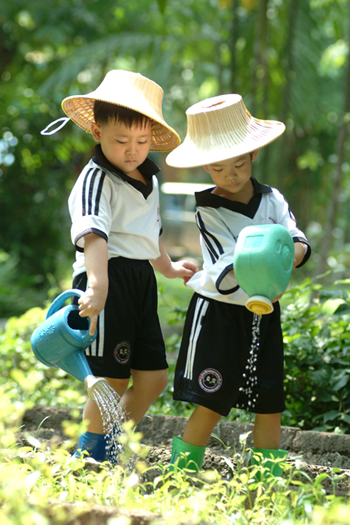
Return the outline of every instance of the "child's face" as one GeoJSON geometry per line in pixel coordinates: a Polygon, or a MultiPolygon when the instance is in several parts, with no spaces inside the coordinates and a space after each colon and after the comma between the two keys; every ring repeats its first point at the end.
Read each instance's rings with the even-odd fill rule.
{"type": "Polygon", "coordinates": [[[241,156],[232,158],[204,166],[204,169],[210,173],[213,181],[216,185],[218,191],[214,191],[227,199],[234,200],[240,200],[252,187],[250,180],[251,176],[251,167],[252,163],[256,158],[259,150],[253,151],[255,152],[245,154],[241,156]]]}
{"type": "Polygon", "coordinates": [[[109,162],[114,166],[129,176],[133,177],[135,171],[144,161],[148,155],[151,143],[152,133],[152,125],[149,121],[143,127],[134,125],[129,128],[122,123],[111,120],[106,124],[99,125],[93,122],[91,129],[93,136],[96,142],[100,142],[103,153],[109,162]]]}

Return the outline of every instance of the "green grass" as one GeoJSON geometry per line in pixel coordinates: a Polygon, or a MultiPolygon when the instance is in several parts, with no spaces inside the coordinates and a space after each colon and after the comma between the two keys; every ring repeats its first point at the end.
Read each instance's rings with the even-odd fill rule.
{"type": "MultiPolygon", "coordinates": [[[[154,465],[151,470],[158,466],[159,474],[156,478],[147,475],[147,467],[144,460],[148,448],[140,444],[140,434],[136,433],[127,424],[123,438],[124,453],[120,458],[120,464],[112,469],[106,464],[98,473],[87,469],[83,460],[70,458],[68,450],[76,440],[80,427],[69,422],[64,427],[67,439],[63,444],[41,445],[34,437],[26,436],[32,446],[21,447],[16,444],[16,432],[26,405],[0,389],[0,525],[64,525],[80,512],[78,507],[72,508],[71,503],[80,503],[89,509],[93,504],[121,508],[125,512],[151,512],[163,518],[162,522],[171,525],[182,523],[228,525],[350,525],[350,506],[346,503],[346,498],[326,493],[321,483],[328,478],[335,488],[340,478],[335,471],[329,475],[321,474],[313,481],[304,473],[284,463],[284,477],[267,482],[257,482],[255,476],[257,467],[246,462],[246,454],[236,455],[226,460],[232,468],[233,476],[230,480],[223,479],[215,470],[202,472],[196,478],[188,477],[184,471],[169,473],[165,465],[154,465]]],[[[112,518],[108,525],[131,525],[132,519],[126,518],[122,521],[112,518]]]]}
{"type": "Polygon", "coordinates": [[[161,324],[166,326],[170,322],[177,319],[178,310],[187,310],[189,303],[194,292],[185,286],[182,279],[168,279],[158,272],[156,272],[156,276],[159,296],[158,303],[158,311],[161,324]]]}

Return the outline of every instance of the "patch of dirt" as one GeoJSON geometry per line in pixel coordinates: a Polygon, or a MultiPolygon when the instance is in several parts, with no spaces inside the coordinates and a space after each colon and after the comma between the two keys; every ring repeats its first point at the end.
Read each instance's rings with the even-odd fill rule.
{"type": "MultiPolygon", "coordinates": [[[[350,435],[305,431],[291,427],[282,427],[280,448],[288,451],[288,461],[294,469],[303,472],[301,481],[308,483],[321,474],[326,474],[322,484],[326,492],[348,496],[350,479],[350,435]],[[335,466],[339,472],[334,473],[335,466]]],[[[149,467],[142,481],[153,482],[162,472],[161,465],[167,467],[170,461],[172,440],[174,436],[182,436],[187,419],[180,417],[156,415],[146,415],[136,428],[144,435],[141,441],[150,448],[145,461],[149,467]]],[[[248,434],[246,441],[246,448],[253,447],[252,436],[253,425],[226,421],[221,421],[213,432],[219,438],[211,437],[206,451],[203,464],[203,470],[217,470],[223,479],[228,480],[234,476],[237,458],[243,452],[242,435],[248,434]]],[[[63,421],[72,420],[69,409],[49,407],[35,407],[24,414],[21,431],[18,437],[20,442],[27,444],[28,435],[34,436],[41,441],[61,441],[65,439],[61,429],[63,421]]],[[[101,511],[97,520],[95,508],[89,510],[80,506],[73,519],[68,525],[104,525],[111,516],[127,516],[116,509],[107,508],[101,511]]],[[[156,517],[129,513],[131,525],[148,524],[156,517]]],[[[100,465],[93,460],[87,459],[86,466],[92,470],[98,470],[100,465]]],[[[160,517],[156,516],[157,520],[153,523],[158,523],[160,517]]]]}

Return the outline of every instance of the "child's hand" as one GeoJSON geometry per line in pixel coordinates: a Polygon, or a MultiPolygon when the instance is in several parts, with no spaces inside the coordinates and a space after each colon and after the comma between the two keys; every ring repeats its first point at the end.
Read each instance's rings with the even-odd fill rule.
{"type": "Polygon", "coordinates": [[[305,254],[305,244],[299,242],[295,242],[297,243],[294,243],[294,255],[293,266],[293,270],[303,261],[305,254]]]}
{"type": "Polygon", "coordinates": [[[170,273],[169,278],[174,278],[178,277],[184,280],[185,285],[189,280],[199,269],[196,263],[190,261],[182,260],[183,261],[172,262],[172,276],[170,273]]]}
{"type": "Polygon", "coordinates": [[[78,300],[79,308],[79,315],[82,317],[90,317],[90,327],[89,334],[94,335],[97,325],[98,317],[100,313],[104,308],[107,296],[107,292],[106,292],[101,289],[96,289],[88,288],[82,297],[78,300]]]}

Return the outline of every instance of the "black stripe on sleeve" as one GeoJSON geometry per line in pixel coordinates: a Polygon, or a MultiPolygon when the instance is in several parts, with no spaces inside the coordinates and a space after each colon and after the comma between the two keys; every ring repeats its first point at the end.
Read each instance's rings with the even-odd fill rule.
{"type": "Polygon", "coordinates": [[[102,172],[99,183],[96,196],[95,207],[95,215],[98,216],[99,212],[99,208],[101,197],[103,184],[106,176],[106,172],[102,172]]]}
{"type": "Polygon", "coordinates": [[[99,169],[95,169],[92,174],[89,186],[88,199],[88,215],[91,215],[92,213],[92,202],[94,185],[98,170],[99,169]]]}
{"type": "Polygon", "coordinates": [[[90,168],[86,173],[84,178],[82,190],[82,216],[95,214],[94,215],[98,216],[101,197],[103,185],[105,179],[106,173],[98,168],[90,168]],[[94,199],[94,188],[99,172],[101,175],[99,181],[97,191],[94,199]]]}
{"type": "Polygon", "coordinates": [[[234,293],[240,288],[238,284],[234,288],[224,290],[220,290],[220,286],[223,280],[232,269],[233,271],[233,264],[232,264],[228,266],[227,266],[219,276],[216,283],[216,288],[218,292],[222,295],[228,295],[234,293]]]}
{"type": "Polygon", "coordinates": [[[197,211],[196,216],[196,220],[197,224],[210,255],[213,263],[219,258],[219,255],[224,253],[223,247],[215,236],[208,231],[205,226],[202,218],[199,211],[197,211]]]}
{"type": "Polygon", "coordinates": [[[86,214],[86,190],[88,179],[92,170],[92,168],[90,168],[86,173],[84,178],[82,190],[82,215],[85,216],[86,214]]]}

